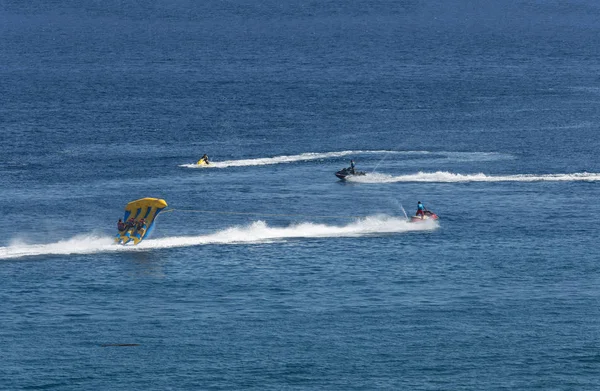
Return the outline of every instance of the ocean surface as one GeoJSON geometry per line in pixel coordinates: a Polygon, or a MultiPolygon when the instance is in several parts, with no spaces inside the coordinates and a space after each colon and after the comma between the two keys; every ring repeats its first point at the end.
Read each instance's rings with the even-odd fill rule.
{"type": "Polygon", "coordinates": [[[600,390],[600,256],[597,221],[600,214],[600,3],[591,0],[501,1],[280,1],[27,1],[3,0],[0,9],[0,390],[600,390]],[[143,197],[164,198],[170,210],[158,216],[153,234],[136,247],[113,244],[117,220],[128,202],[143,197]],[[419,200],[441,217],[437,223],[407,223],[419,200]],[[368,175],[341,182],[333,174],[352,160],[368,175]],[[194,164],[205,152],[213,163],[206,168],[194,164]]]}

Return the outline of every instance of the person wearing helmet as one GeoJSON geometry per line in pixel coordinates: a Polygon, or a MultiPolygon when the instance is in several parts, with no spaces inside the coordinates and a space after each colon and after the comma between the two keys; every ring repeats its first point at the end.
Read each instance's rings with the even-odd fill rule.
{"type": "Polygon", "coordinates": [[[417,207],[416,216],[419,216],[424,217],[425,211],[424,205],[420,202],[422,201],[418,201],[417,207]]]}

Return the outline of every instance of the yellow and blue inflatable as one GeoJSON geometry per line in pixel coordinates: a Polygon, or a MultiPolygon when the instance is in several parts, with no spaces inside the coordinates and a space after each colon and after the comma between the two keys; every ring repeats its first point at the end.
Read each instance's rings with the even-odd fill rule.
{"type": "Polygon", "coordinates": [[[126,204],[123,222],[128,222],[134,226],[128,226],[123,231],[119,231],[114,240],[120,244],[125,244],[132,243],[136,245],[139,243],[152,232],[157,215],[168,206],[165,200],[156,198],[143,198],[126,204]]]}

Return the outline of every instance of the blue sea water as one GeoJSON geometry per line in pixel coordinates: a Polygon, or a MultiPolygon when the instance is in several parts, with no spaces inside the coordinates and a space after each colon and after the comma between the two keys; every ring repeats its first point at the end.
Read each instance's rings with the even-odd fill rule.
{"type": "Polygon", "coordinates": [[[0,304],[0,390],[230,390],[395,389],[418,390],[596,390],[600,388],[600,276],[597,221],[600,174],[600,5],[591,0],[559,1],[339,1],[113,1],[93,2],[4,0],[0,6],[0,304]],[[136,247],[115,246],[111,240],[126,203],[141,197],[163,197],[174,210],[159,216],[152,236],[136,247]],[[438,224],[410,224],[403,213],[414,213],[418,199],[441,216],[438,224]],[[342,183],[333,175],[352,158],[368,174],[342,183]],[[213,160],[210,168],[193,165],[204,152],[213,160]]]}

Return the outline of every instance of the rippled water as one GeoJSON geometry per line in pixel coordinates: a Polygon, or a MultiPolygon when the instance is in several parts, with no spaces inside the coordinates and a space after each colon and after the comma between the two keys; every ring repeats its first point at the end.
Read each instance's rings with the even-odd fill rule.
{"type": "Polygon", "coordinates": [[[600,385],[597,223],[600,174],[598,50],[600,8],[594,2],[493,4],[400,2],[313,3],[285,2],[225,2],[145,4],[111,1],[95,4],[7,1],[0,22],[0,126],[5,137],[0,147],[0,301],[2,305],[0,389],[121,389],[125,390],[270,389],[408,389],[412,390],[597,389],[600,385]],[[135,247],[113,245],[116,223],[128,201],[143,197],[165,198],[171,211],[159,215],[153,235],[135,247]],[[406,222],[421,199],[441,220],[420,224],[406,222]],[[341,182],[333,175],[352,159],[366,175],[341,182]],[[205,152],[212,159],[209,166],[194,165],[205,152]]]}

